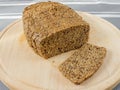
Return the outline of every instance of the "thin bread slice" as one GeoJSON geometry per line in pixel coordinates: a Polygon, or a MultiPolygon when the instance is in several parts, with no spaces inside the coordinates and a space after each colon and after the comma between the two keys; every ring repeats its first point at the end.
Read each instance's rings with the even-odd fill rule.
{"type": "Polygon", "coordinates": [[[94,74],[99,68],[102,64],[104,57],[105,59],[106,53],[106,49],[104,47],[100,47],[86,43],[87,44],[84,44],[81,48],[77,50],[64,62],[59,66],[59,69],[62,74],[71,81],[76,84],[80,84],[81,83],[88,78],[94,74]]]}

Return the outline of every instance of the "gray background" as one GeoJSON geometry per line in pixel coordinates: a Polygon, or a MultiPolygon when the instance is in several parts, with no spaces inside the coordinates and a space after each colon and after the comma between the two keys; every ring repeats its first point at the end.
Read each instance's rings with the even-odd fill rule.
{"type": "MultiPolygon", "coordinates": [[[[110,22],[120,29],[120,0],[79,0],[81,1],[77,0],[50,0],[53,1],[59,1],[65,4],[66,4],[72,8],[79,11],[83,11],[88,12],[92,14],[94,14],[103,18],[110,22]]],[[[0,31],[1,31],[9,24],[15,20],[21,18],[22,14],[23,8],[28,5],[39,1],[48,1],[46,0],[0,0],[0,31]]],[[[0,90],[9,90],[1,81],[0,83],[0,90]]],[[[120,90],[120,84],[115,88],[113,89],[115,90],[120,90]]]]}

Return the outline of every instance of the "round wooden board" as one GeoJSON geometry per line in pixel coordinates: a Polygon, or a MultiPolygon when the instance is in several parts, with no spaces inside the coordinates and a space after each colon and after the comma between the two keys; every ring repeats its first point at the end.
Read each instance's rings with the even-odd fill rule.
{"type": "Polygon", "coordinates": [[[78,13],[85,19],[83,20],[87,21],[90,25],[90,29],[91,27],[90,33],[89,42],[96,45],[105,47],[107,50],[107,55],[102,66],[100,68],[93,76],[81,84],[80,85],[76,85],[72,83],[61,74],[57,68],[60,63],[62,62],[71,55],[74,51],[72,51],[59,55],[58,55],[47,60],[35,54],[32,49],[28,46],[27,42],[23,33],[22,20],[18,20],[13,23],[6,28],[2,33],[0,36],[0,78],[7,86],[13,90],[98,90],[96,89],[102,90],[107,89],[111,89],[120,82],[120,77],[120,32],[118,29],[108,22],[96,16],[87,13],[81,12],[78,13]]]}

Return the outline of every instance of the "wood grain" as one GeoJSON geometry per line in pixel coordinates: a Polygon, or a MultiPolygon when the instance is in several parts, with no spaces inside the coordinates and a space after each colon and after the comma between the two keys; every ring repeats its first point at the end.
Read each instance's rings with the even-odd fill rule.
{"type": "Polygon", "coordinates": [[[9,87],[13,89],[11,90],[71,90],[79,90],[77,89],[84,90],[95,90],[99,88],[99,90],[112,89],[120,80],[120,64],[119,66],[120,60],[120,45],[120,32],[118,29],[108,22],[96,16],[87,13],[81,12],[78,13],[84,18],[85,22],[86,21],[90,24],[90,28],[91,28],[90,32],[89,43],[90,43],[107,48],[107,55],[102,66],[101,67],[93,76],[84,82],[80,85],[76,85],[72,83],[61,74],[57,68],[59,65],[61,63],[69,57],[74,51],[72,51],[58,55],[47,60],[35,54],[32,49],[28,45],[24,35],[22,24],[22,20],[15,21],[15,22],[10,25],[4,30],[0,36],[0,79],[9,87]]]}

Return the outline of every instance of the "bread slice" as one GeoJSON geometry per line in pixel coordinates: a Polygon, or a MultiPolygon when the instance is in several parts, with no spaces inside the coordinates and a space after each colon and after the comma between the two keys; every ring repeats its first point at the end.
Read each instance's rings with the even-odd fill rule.
{"type": "Polygon", "coordinates": [[[86,43],[87,44],[85,44],[79,49],[75,51],[71,57],[70,57],[64,62],[59,66],[59,69],[62,74],[71,81],[76,84],[80,84],[81,83],[88,78],[94,74],[99,68],[102,64],[104,57],[105,59],[106,53],[106,49],[104,47],[100,47],[86,43]]]}
{"type": "Polygon", "coordinates": [[[27,7],[25,9],[23,13],[23,23],[25,35],[27,40],[29,44],[34,50],[36,53],[45,58],[48,58],[71,50],[79,48],[85,43],[88,41],[89,27],[88,23],[87,23],[81,19],[83,18],[77,14],[74,10],[65,5],[55,2],[39,2],[41,3],[34,4],[27,7]]]}

